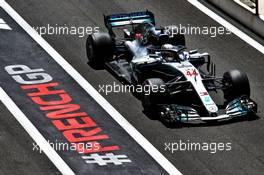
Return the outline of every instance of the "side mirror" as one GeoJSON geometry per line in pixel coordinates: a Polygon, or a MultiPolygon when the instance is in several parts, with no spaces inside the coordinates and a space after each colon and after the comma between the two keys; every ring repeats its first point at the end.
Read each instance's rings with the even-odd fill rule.
{"type": "Polygon", "coordinates": [[[188,54],[195,54],[199,52],[196,50],[192,50],[188,52],[190,53],[188,54]]]}

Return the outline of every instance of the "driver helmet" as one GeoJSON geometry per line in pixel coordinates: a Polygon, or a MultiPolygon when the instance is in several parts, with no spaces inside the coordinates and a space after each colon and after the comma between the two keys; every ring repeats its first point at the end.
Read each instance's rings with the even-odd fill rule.
{"type": "Polygon", "coordinates": [[[174,48],[174,46],[170,44],[165,44],[161,46],[161,53],[162,57],[169,61],[173,61],[174,60],[176,55],[174,54],[177,54],[168,50],[173,50],[174,48]]]}

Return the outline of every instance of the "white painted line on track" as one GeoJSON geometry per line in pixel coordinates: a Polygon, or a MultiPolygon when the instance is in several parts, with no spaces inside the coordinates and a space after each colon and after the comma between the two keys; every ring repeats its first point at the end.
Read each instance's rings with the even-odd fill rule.
{"type": "Polygon", "coordinates": [[[30,121],[25,115],[18,107],[2,88],[0,88],[0,99],[7,108],[16,119],[22,126],[41,149],[58,169],[62,174],[67,175],[73,175],[75,174],[72,170],[57,153],[51,146],[37,129],[30,121]]]}
{"type": "Polygon", "coordinates": [[[58,52],[54,49],[21,17],[8,3],[3,0],[0,0],[0,5],[19,25],[39,44],[58,64],[78,83],[97,103],[117,122],[136,142],[165,170],[172,175],[181,175],[181,172],[156,149],[148,140],[129,123],[113,106],[98,93],[96,89],[94,89],[92,85],[77,72],[58,52]]]}
{"type": "Polygon", "coordinates": [[[210,17],[223,26],[227,28],[233,33],[250,45],[259,51],[263,54],[264,54],[264,46],[262,45],[258,42],[249,36],[233,25],[217,14],[208,8],[197,0],[188,0],[188,2],[192,4],[192,5],[196,7],[201,11],[210,17]]]}

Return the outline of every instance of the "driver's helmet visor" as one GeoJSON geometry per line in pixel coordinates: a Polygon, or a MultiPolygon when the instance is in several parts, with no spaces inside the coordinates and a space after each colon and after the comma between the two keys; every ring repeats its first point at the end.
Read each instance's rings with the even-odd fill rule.
{"type": "Polygon", "coordinates": [[[161,51],[161,53],[162,57],[170,61],[173,61],[175,57],[175,53],[172,53],[174,52],[163,50],[165,51],[161,51]]]}

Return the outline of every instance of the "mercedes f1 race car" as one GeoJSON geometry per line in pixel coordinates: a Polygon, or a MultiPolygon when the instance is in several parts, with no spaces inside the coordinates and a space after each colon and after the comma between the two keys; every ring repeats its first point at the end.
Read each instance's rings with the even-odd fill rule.
{"type": "Polygon", "coordinates": [[[102,68],[106,67],[128,83],[135,86],[141,85],[142,87],[150,89],[150,94],[143,93],[140,97],[145,113],[159,116],[162,121],[169,122],[209,121],[224,120],[257,113],[257,105],[250,97],[250,86],[248,78],[246,74],[238,70],[227,71],[222,77],[216,77],[215,72],[215,66],[211,61],[209,53],[200,53],[196,50],[187,51],[185,44],[185,36],[175,31],[176,27],[172,26],[156,27],[153,13],[148,11],[125,14],[104,15],[104,20],[108,33],[100,33],[89,35],[86,43],[87,55],[90,65],[95,68],[102,68]],[[223,93],[223,97],[226,102],[222,105],[217,105],[209,93],[212,91],[218,92],[220,89],[223,93]]]}

